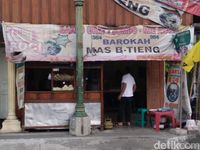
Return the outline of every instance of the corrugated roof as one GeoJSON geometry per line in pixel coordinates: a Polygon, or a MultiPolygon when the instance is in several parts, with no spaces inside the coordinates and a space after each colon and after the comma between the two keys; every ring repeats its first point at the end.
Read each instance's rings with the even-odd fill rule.
{"type": "MultiPolygon", "coordinates": [[[[63,25],[67,24],[71,25],[75,24],[75,13],[74,0],[0,0],[0,7],[1,5],[0,14],[1,20],[9,22],[27,23],[48,24],[63,24],[63,25]]],[[[84,0],[84,9],[83,7],[84,12],[83,19],[85,24],[103,25],[110,26],[133,25],[138,25],[155,24],[148,20],[143,19],[126,10],[114,2],[114,0],[84,0]]],[[[183,25],[192,25],[192,15],[185,13],[183,16],[183,25]]]]}

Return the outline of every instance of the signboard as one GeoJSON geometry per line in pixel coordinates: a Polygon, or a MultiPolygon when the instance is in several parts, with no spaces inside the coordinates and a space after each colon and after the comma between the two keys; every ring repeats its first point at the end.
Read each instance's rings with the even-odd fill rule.
{"type": "MultiPolygon", "coordinates": [[[[173,37],[176,35],[176,32],[167,28],[164,28],[160,26],[134,26],[123,28],[109,28],[101,26],[88,25],[84,25],[83,42],[83,57],[84,61],[101,61],[134,60],[180,60],[180,55],[176,51],[172,42],[173,37]]],[[[46,25],[28,24],[2,23],[3,27],[4,38],[6,50],[6,55],[9,61],[16,63],[27,61],[34,61],[67,62],[76,61],[76,36],[75,27],[73,26],[46,25]]],[[[183,31],[188,30],[193,31],[194,28],[186,27],[181,30],[183,31]]]]}
{"type": "Polygon", "coordinates": [[[180,10],[185,11],[194,15],[200,16],[200,10],[199,12],[200,6],[200,0],[155,0],[160,2],[166,4],[172,7],[180,10]]]}
{"type": "Polygon", "coordinates": [[[178,109],[180,107],[178,107],[180,99],[181,83],[181,67],[179,63],[170,63],[168,72],[167,81],[165,92],[165,101],[164,106],[167,107],[173,108],[174,112],[175,110],[175,115],[177,119],[179,118],[178,109]]]}
{"type": "Polygon", "coordinates": [[[75,52],[75,27],[69,26],[48,25],[24,24],[6,23],[2,23],[3,29],[3,33],[5,44],[6,50],[6,54],[7,58],[11,61],[16,62],[16,60],[22,60],[25,56],[25,61],[72,61],[74,60],[75,52]],[[19,54],[15,56],[16,52],[17,53],[19,54]],[[17,57],[16,59],[14,58],[17,57]]]}
{"type": "Polygon", "coordinates": [[[177,104],[178,104],[179,97],[180,93],[180,85],[181,69],[180,64],[174,63],[172,64],[170,64],[170,68],[169,68],[167,80],[166,93],[167,103],[166,101],[165,105],[169,105],[170,103],[177,104]]]}
{"type": "Polygon", "coordinates": [[[84,43],[84,60],[86,61],[107,60],[105,61],[118,60],[180,60],[180,55],[176,52],[172,43],[172,39],[176,32],[167,28],[146,26],[135,26],[128,28],[114,29],[110,29],[105,27],[99,26],[85,26],[84,43]]]}
{"type": "Polygon", "coordinates": [[[124,8],[133,13],[145,19],[148,19],[153,21],[165,27],[173,29],[178,29],[178,28],[181,24],[181,20],[180,16],[176,12],[171,10],[167,10],[166,8],[160,6],[159,3],[156,2],[152,0],[114,0],[117,3],[124,8]]]}
{"type": "Polygon", "coordinates": [[[187,31],[181,32],[176,34],[173,41],[174,41],[174,42],[176,49],[178,49],[182,46],[184,46],[189,45],[191,41],[190,42],[191,38],[190,32],[188,29],[187,31]]]}
{"type": "Polygon", "coordinates": [[[181,78],[181,64],[179,63],[170,63],[168,72],[167,81],[165,92],[165,101],[164,106],[167,107],[173,108],[173,109],[175,112],[176,119],[179,120],[180,118],[179,113],[182,112],[182,119],[187,119],[189,116],[190,118],[192,113],[191,106],[188,92],[187,77],[187,76],[185,72],[183,72],[182,79],[181,78]],[[181,109],[185,110],[183,111],[179,110],[181,109]],[[181,100],[181,104],[180,106],[180,102],[181,100]]]}

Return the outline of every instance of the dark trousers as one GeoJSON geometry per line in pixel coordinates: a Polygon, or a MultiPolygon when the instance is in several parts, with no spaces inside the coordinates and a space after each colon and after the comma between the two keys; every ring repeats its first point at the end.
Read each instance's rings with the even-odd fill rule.
{"type": "Polygon", "coordinates": [[[120,103],[119,121],[122,122],[131,122],[132,107],[132,105],[133,97],[122,97],[120,103]]]}

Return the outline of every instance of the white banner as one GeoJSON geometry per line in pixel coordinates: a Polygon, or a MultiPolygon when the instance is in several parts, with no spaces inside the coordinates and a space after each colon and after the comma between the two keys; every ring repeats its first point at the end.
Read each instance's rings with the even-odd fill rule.
{"type": "Polygon", "coordinates": [[[181,64],[179,63],[170,63],[170,66],[168,72],[166,89],[165,90],[165,101],[164,106],[167,107],[173,108],[174,112],[175,110],[175,115],[177,120],[180,120],[180,109],[182,109],[182,119],[185,120],[191,117],[192,112],[191,107],[188,91],[186,74],[183,70],[183,76],[181,80],[181,64]],[[181,82],[182,80],[182,84],[181,82]]]}
{"type": "Polygon", "coordinates": [[[181,119],[187,120],[185,119],[190,119],[192,115],[192,110],[190,100],[188,89],[187,79],[187,75],[185,71],[183,71],[183,75],[182,86],[183,93],[182,91],[182,104],[183,114],[183,118],[181,119]]]}
{"type": "MultiPolygon", "coordinates": [[[[110,28],[99,26],[88,25],[84,25],[83,44],[83,53],[84,61],[104,61],[127,60],[180,60],[180,55],[176,51],[172,42],[173,37],[175,36],[176,32],[167,28],[164,28],[160,26],[134,26],[122,28],[110,28]]],[[[3,23],[3,30],[6,49],[6,55],[9,60],[17,63],[25,61],[54,61],[58,62],[71,61],[76,61],[76,36],[75,27],[73,26],[46,25],[28,24],[3,23]]],[[[184,27],[182,31],[189,30],[193,33],[193,28],[188,27],[184,27]]]]}
{"type": "Polygon", "coordinates": [[[5,43],[6,51],[6,55],[9,60],[15,62],[19,63],[21,61],[19,60],[32,61],[74,61],[75,51],[75,27],[68,26],[48,25],[26,24],[4,23],[2,23],[3,27],[3,32],[5,43]]]}
{"type": "MultiPolygon", "coordinates": [[[[52,103],[48,103],[44,102],[46,103],[25,103],[25,106],[24,127],[48,127],[52,129],[60,126],[60,129],[63,125],[64,129],[66,125],[69,125],[69,121],[73,114],[74,114],[76,103],[70,103],[72,102],[66,103],[55,103],[57,102],[52,103]]],[[[91,102],[93,103],[84,103],[86,113],[87,113],[90,120],[91,125],[101,125],[101,103],[97,103],[91,102]]]]}
{"type": "Polygon", "coordinates": [[[160,6],[160,4],[152,0],[113,0],[121,6],[133,13],[145,19],[148,19],[153,21],[165,27],[167,27],[173,29],[178,29],[178,28],[181,24],[181,19],[179,15],[180,14],[178,14],[170,9],[171,10],[167,10],[165,6],[165,9],[164,6],[160,6]]]}
{"type": "Polygon", "coordinates": [[[181,83],[181,67],[180,63],[170,63],[169,66],[169,68],[167,76],[167,82],[165,92],[165,98],[164,107],[169,107],[173,109],[174,110],[176,119],[179,120],[179,110],[178,112],[179,107],[180,95],[181,90],[182,90],[180,85],[181,83]]]}
{"type": "MultiPolygon", "coordinates": [[[[158,26],[134,26],[127,28],[116,29],[112,29],[100,26],[89,26],[85,26],[84,41],[84,61],[108,60],[106,61],[115,60],[180,60],[180,55],[176,51],[172,42],[172,40],[176,33],[172,30],[158,26]]],[[[190,28],[184,28],[185,30],[190,28]]]]}
{"type": "Polygon", "coordinates": [[[177,107],[179,102],[180,90],[181,73],[181,65],[178,63],[170,63],[170,67],[168,71],[167,80],[166,91],[166,95],[165,106],[169,106],[174,104],[174,107],[177,107]]]}
{"type": "Polygon", "coordinates": [[[200,0],[155,0],[165,4],[169,5],[169,6],[180,10],[185,11],[194,15],[196,15],[200,16],[200,10],[199,12],[200,6],[200,0]]]}
{"type": "Polygon", "coordinates": [[[17,96],[18,108],[20,109],[24,107],[24,101],[25,85],[25,65],[23,64],[17,64],[16,67],[16,82],[17,92],[17,96]]]}

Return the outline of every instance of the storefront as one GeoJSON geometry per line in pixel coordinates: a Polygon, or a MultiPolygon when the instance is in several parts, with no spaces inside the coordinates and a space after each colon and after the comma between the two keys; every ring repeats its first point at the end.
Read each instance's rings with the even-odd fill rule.
{"type": "MultiPolygon", "coordinates": [[[[129,65],[132,69],[131,71],[136,80],[138,87],[135,97],[137,107],[157,108],[163,106],[164,98],[164,60],[173,60],[171,54],[166,58],[158,57],[154,55],[141,55],[136,58],[134,54],[129,54],[130,51],[135,52],[139,52],[150,51],[147,47],[145,50],[138,47],[135,49],[126,48],[126,50],[121,48],[116,44],[131,42],[126,40],[124,41],[114,41],[104,41],[104,45],[104,49],[92,49],[92,46],[98,46],[96,45],[90,45],[90,49],[85,48],[89,57],[85,58],[84,77],[84,86],[85,90],[84,97],[86,105],[86,111],[91,115],[92,125],[102,126],[105,116],[111,115],[115,121],[117,117],[118,101],[115,99],[119,92],[119,88],[121,79],[121,73],[126,65],[129,65]],[[115,51],[117,53],[116,57],[109,57],[114,55],[105,45],[114,46],[114,45],[118,47],[115,51]],[[121,57],[123,50],[126,55],[126,58],[121,57]],[[101,54],[113,54],[106,57],[101,54]]],[[[46,57],[40,58],[34,55],[30,61],[25,62],[25,96],[24,101],[25,107],[19,110],[16,105],[18,116],[24,128],[35,127],[66,127],[68,118],[64,119],[67,115],[69,117],[75,105],[75,92],[74,81],[75,66],[73,58],[69,58],[62,57],[62,62],[56,62],[56,57],[46,57]],[[53,120],[51,117],[56,115],[60,113],[57,120],[53,120]],[[45,112],[51,112],[48,109],[54,110],[53,114],[45,112]],[[35,59],[42,59],[40,61],[35,62],[35,59]],[[45,59],[52,59],[49,62],[45,59]],[[32,122],[35,119],[40,121],[32,122]],[[38,111],[43,109],[45,111],[38,111]],[[48,117],[49,119],[43,119],[48,117]],[[31,112],[30,114],[26,112],[31,112]]],[[[3,10],[2,20],[9,22],[17,22],[22,23],[29,22],[35,24],[49,24],[74,25],[74,13],[70,13],[74,10],[74,5],[72,1],[60,0],[58,4],[56,1],[51,1],[51,3],[47,4],[49,9],[42,9],[45,5],[45,3],[26,1],[28,7],[22,6],[22,13],[19,13],[20,2],[12,4],[14,9],[11,9],[6,5],[7,1],[4,2],[5,7],[3,10]],[[55,6],[53,11],[50,6],[55,6]],[[31,14],[30,16],[22,15],[24,14],[31,14]],[[42,7],[37,7],[39,3],[42,7]],[[67,16],[66,10],[69,11],[67,16]],[[30,7],[38,9],[30,9],[30,7]],[[12,18],[8,17],[12,14],[12,18]]],[[[111,0],[102,0],[94,3],[93,0],[88,0],[84,6],[84,24],[97,25],[101,25],[109,27],[120,27],[126,25],[133,27],[139,24],[155,24],[147,20],[142,19],[121,7],[111,0]]],[[[188,14],[184,14],[183,19],[183,25],[191,25],[192,21],[192,17],[188,14]]],[[[145,44],[152,44],[147,40],[137,41],[136,45],[145,44]]],[[[155,54],[157,51],[156,44],[155,46],[151,51],[155,54]]],[[[98,40],[98,36],[93,36],[94,40],[98,40]]],[[[126,34],[131,30],[125,30],[127,31],[121,34],[126,34]]],[[[152,39],[158,37],[154,36],[152,39]]],[[[98,28],[103,26],[97,26],[98,28]]]]}
{"type": "MultiPolygon", "coordinates": [[[[75,94],[75,88],[74,90],[75,80],[74,76],[75,74],[75,63],[60,63],[38,62],[27,62],[25,65],[25,105],[23,110],[21,116],[24,121],[24,128],[65,128],[69,123],[69,119],[73,113],[76,101],[75,94]]],[[[120,91],[120,85],[122,73],[127,65],[131,68],[131,72],[134,76],[137,82],[138,86],[136,94],[135,93],[136,108],[141,107],[147,107],[146,88],[146,61],[107,61],[105,62],[89,62],[85,63],[84,68],[84,99],[85,103],[86,111],[90,118],[92,126],[103,126],[105,116],[106,117],[112,117],[113,122],[117,122],[118,115],[119,109],[119,101],[116,99],[120,91]]]]}
{"type": "MultiPolygon", "coordinates": [[[[112,28],[89,25],[84,25],[83,42],[83,59],[85,63],[84,68],[84,96],[86,111],[90,118],[92,126],[103,126],[104,118],[108,116],[117,122],[117,116],[119,108],[119,104],[117,97],[120,91],[120,84],[122,75],[128,65],[137,83],[137,90],[135,94],[135,99],[136,109],[140,107],[151,108],[156,108],[163,107],[164,103],[164,61],[180,61],[180,55],[175,49],[171,41],[176,33],[175,31],[158,26],[135,26],[119,28],[118,27],[112,28]],[[151,96],[156,96],[153,101],[149,100],[151,96]]],[[[41,25],[9,23],[4,22],[3,27],[5,43],[8,48],[6,51],[8,60],[16,64],[17,102],[17,109],[22,109],[21,114],[24,128],[62,128],[69,125],[69,120],[73,114],[76,102],[75,66],[75,31],[73,26],[45,25],[41,25]]],[[[191,29],[188,26],[182,29],[183,31],[191,29]]]]}

